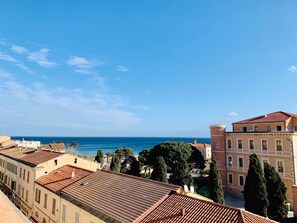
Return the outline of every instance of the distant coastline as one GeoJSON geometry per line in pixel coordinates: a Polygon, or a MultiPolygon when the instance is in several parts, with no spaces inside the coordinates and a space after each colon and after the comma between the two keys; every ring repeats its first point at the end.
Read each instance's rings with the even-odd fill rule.
{"type": "Polygon", "coordinates": [[[194,142],[195,139],[197,142],[206,143],[210,143],[210,138],[205,138],[183,137],[57,137],[51,136],[53,137],[33,136],[12,136],[12,139],[18,140],[22,140],[22,139],[26,140],[41,141],[42,144],[45,144],[55,142],[63,142],[67,145],[72,143],[71,142],[75,141],[79,144],[77,148],[78,152],[82,155],[89,156],[96,155],[96,152],[99,148],[103,150],[104,153],[109,152],[114,152],[117,148],[121,147],[126,148],[132,148],[136,155],[144,149],[148,149],[162,142],[169,141],[182,141],[188,143],[194,142]]]}

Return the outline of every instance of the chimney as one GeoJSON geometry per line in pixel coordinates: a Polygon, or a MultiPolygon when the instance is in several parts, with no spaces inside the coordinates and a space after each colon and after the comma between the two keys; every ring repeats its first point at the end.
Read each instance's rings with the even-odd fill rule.
{"type": "Polygon", "coordinates": [[[71,175],[72,180],[75,176],[75,172],[73,168],[71,175]]]}
{"type": "Polygon", "coordinates": [[[181,216],[185,216],[186,213],[186,209],[185,208],[181,208],[180,210],[180,214],[181,216]]]}

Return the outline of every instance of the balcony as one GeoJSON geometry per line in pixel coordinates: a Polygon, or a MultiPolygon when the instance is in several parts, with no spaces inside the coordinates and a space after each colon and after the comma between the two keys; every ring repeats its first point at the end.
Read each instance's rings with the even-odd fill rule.
{"type": "Polygon", "coordinates": [[[227,148],[226,150],[227,152],[244,153],[253,154],[253,153],[257,154],[270,155],[276,155],[287,156],[291,156],[291,151],[278,151],[271,149],[268,148],[267,150],[257,149],[245,149],[231,148],[227,148]]]}

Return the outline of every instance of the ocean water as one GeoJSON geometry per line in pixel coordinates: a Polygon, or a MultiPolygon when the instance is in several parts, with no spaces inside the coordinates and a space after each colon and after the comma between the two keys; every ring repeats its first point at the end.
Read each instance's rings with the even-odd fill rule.
{"type": "Polygon", "coordinates": [[[172,142],[182,141],[188,143],[194,142],[194,139],[201,143],[210,143],[210,138],[195,138],[161,137],[45,137],[25,136],[27,137],[19,136],[15,136],[11,139],[20,140],[22,139],[26,140],[41,141],[42,144],[46,144],[54,142],[64,142],[65,145],[70,144],[74,141],[78,142],[78,146],[77,149],[80,155],[96,155],[97,149],[102,149],[104,153],[109,152],[114,152],[118,147],[127,148],[132,148],[136,155],[144,149],[149,149],[160,143],[168,141],[174,141],[172,142]]]}

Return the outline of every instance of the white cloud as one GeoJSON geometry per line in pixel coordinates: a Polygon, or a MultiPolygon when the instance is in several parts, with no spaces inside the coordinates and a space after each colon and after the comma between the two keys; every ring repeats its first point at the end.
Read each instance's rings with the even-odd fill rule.
{"type": "Polygon", "coordinates": [[[91,69],[96,67],[99,66],[104,65],[104,63],[102,61],[98,60],[92,60],[82,57],[74,56],[70,56],[70,58],[65,62],[70,66],[75,67],[74,72],[80,73],[83,74],[92,74],[92,73],[91,69]]]}
{"type": "Polygon", "coordinates": [[[121,72],[128,72],[130,69],[128,67],[121,65],[117,67],[117,70],[121,72]]]}
{"type": "Polygon", "coordinates": [[[91,74],[92,72],[88,70],[80,69],[74,69],[74,72],[84,74],[91,74]]]}
{"type": "Polygon", "coordinates": [[[14,63],[14,65],[22,69],[27,72],[32,74],[33,73],[35,72],[33,71],[22,63],[22,62],[16,59],[10,55],[2,53],[1,51],[0,53],[0,60],[4,60],[5,61],[14,63]]]}
{"type": "Polygon", "coordinates": [[[1,46],[2,45],[6,45],[6,42],[1,40],[0,41],[1,46]]]}
{"type": "Polygon", "coordinates": [[[227,114],[230,116],[238,116],[239,114],[235,112],[231,112],[227,114]]]}
{"type": "MultiPolygon", "coordinates": [[[[136,116],[133,112],[127,110],[126,102],[119,95],[104,94],[93,91],[80,89],[51,88],[41,83],[37,83],[32,86],[10,81],[0,81],[0,100],[2,103],[0,110],[1,114],[0,119],[0,123],[9,123],[13,126],[15,130],[30,129],[35,131],[35,133],[41,134],[45,131],[54,131],[47,134],[56,134],[61,128],[65,134],[74,134],[73,131],[77,134],[86,134],[88,131],[95,135],[99,130],[103,132],[109,129],[110,130],[125,126],[128,128],[140,122],[140,118],[136,116]]],[[[30,134],[24,130],[23,133],[30,134]]]]}
{"type": "Polygon", "coordinates": [[[12,76],[12,74],[4,70],[0,69],[0,77],[6,78],[12,76]]]}
{"type": "Polygon", "coordinates": [[[14,52],[19,54],[23,54],[27,52],[28,50],[24,47],[12,44],[12,47],[11,45],[10,50],[14,52]]]}
{"type": "Polygon", "coordinates": [[[288,70],[289,72],[294,73],[292,72],[297,72],[297,67],[293,65],[289,67],[288,70]]]}
{"type": "Polygon", "coordinates": [[[0,53],[0,60],[2,60],[10,62],[18,62],[18,60],[11,56],[7,54],[5,54],[1,52],[0,53]]]}
{"type": "Polygon", "coordinates": [[[43,67],[50,68],[56,65],[57,64],[53,62],[48,60],[48,55],[49,49],[47,48],[42,48],[38,51],[30,52],[28,54],[28,59],[31,61],[35,62],[39,65],[43,67]]]}

